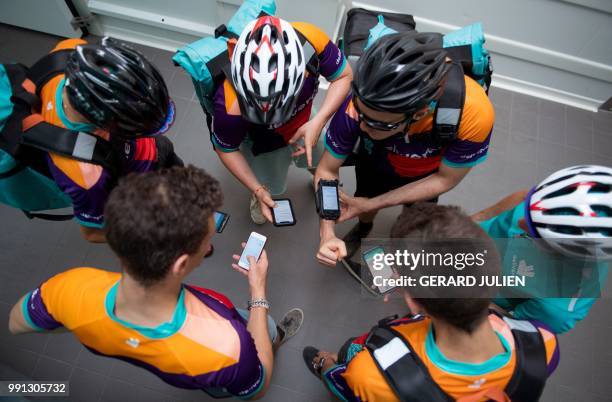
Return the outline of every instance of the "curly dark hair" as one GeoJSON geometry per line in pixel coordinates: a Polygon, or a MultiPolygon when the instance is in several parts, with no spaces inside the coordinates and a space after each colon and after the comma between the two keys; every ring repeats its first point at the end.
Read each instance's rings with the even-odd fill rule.
{"type": "Polygon", "coordinates": [[[183,254],[193,255],[197,252],[208,232],[208,219],[221,204],[223,198],[219,182],[203,170],[193,166],[162,169],[154,172],[130,174],[120,180],[118,185],[112,192],[105,207],[106,237],[110,246],[122,262],[128,274],[144,286],[149,286],[163,279],[176,259],[183,254]]]}
{"type": "MultiPolygon", "coordinates": [[[[414,239],[425,245],[430,244],[445,244],[449,251],[474,252],[486,247],[488,254],[484,266],[471,272],[476,276],[489,275],[498,275],[501,269],[501,261],[494,242],[472,219],[455,206],[443,206],[430,203],[416,203],[403,211],[391,229],[391,237],[398,239],[414,239]],[[440,242],[449,239],[448,243],[440,242]]],[[[488,316],[488,307],[495,292],[493,288],[460,287],[452,289],[441,287],[425,289],[432,297],[427,298],[419,297],[414,298],[426,311],[430,315],[444,321],[461,330],[470,333],[488,316]],[[459,297],[448,297],[451,294],[459,297]]],[[[449,275],[459,276],[461,271],[452,270],[449,275]]],[[[415,270],[416,275],[422,270],[415,270]]]]}

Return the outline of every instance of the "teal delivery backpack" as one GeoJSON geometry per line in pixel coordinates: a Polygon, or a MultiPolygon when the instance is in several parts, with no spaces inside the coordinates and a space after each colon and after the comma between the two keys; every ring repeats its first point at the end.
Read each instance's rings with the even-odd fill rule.
{"type": "Polygon", "coordinates": [[[248,23],[264,15],[274,15],[276,8],[275,0],[245,0],[234,15],[229,21],[227,25],[221,25],[215,31],[214,37],[206,37],[185,46],[177,51],[173,58],[175,65],[181,66],[191,77],[195,88],[196,94],[208,118],[212,113],[212,100],[215,90],[229,74],[230,62],[227,43],[229,39],[238,38],[241,33],[248,23]]]}

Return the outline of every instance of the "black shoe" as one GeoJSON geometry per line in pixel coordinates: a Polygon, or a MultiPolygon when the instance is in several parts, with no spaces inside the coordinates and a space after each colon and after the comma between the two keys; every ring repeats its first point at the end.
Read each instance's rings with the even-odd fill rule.
{"type": "Polygon", "coordinates": [[[361,244],[361,240],[366,237],[370,232],[373,226],[373,223],[366,223],[360,222],[352,228],[342,239],[344,242],[347,250],[347,254],[346,259],[350,259],[359,249],[361,244]]]}
{"type": "Polygon", "coordinates": [[[373,295],[378,296],[381,294],[371,287],[373,284],[371,280],[364,280],[361,273],[361,264],[355,262],[349,259],[342,259],[342,264],[348,273],[361,284],[363,288],[373,295]]]}
{"type": "Polygon", "coordinates": [[[322,364],[316,364],[314,361],[320,351],[314,347],[308,346],[303,349],[303,358],[306,365],[310,372],[318,378],[321,379],[321,374],[322,364]]]}
{"type": "Polygon", "coordinates": [[[302,310],[298,308],[293,308],[285,314],[285,315],[277,325],[277,331],[279,339],[276,342],[278,348],[284,343],[297,334],[301,327],[303,323],[304,318],[304,314],[302,310]]]}

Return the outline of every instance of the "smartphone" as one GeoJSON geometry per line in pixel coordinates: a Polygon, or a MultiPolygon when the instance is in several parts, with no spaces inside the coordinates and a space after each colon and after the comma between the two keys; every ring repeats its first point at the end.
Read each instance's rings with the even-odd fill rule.
{"type": "MultiPolygon", "coordinates": [[[[385,279],[389,279],[394,278],[395,272],[392,268],[383,261],[381,256],[377,265],[375,261],[376,255],[383,255],[384,257],[385,252],[382,247],[378,246],[367,251],[363,253],[363,258],[370,271],[372,278],[379,277],[385,279]]],[[[372,286],[378,289],[381,294],[385,294],[393,290],[397,286],[382,285],[384,286],[372,286]]]]}
{"type": "Polygon", "coordinates": [[[249,256],[253,256],[257,260],[258,260],[264,248],[265,244],[267,240],[267,237],[256,232],[251,232],[249,237],[238,262],[238,266],[246,270],[247,270],[251,267],[247,258],[249,256]]]}
{"type": "Polygon", "coordinates": [[[273,224],[278,227],[283,226],[288,226],[295,225],[296,221],[295,219],[291,202],[289,199],[275,199],[276,207],[272,209],[273,215],[273,224]]]}
{"type": "Polygon", "coordinates": [[[217,233],[221,233],[224,229],[229,219],[229,215],[226,213],[219,211],[215,211],[214,214],[215,228],[217,233]]]}
{"type": "Polygon", "coordinates": [[[340,215],[338,188],[338,180],[329,181],[321,180],[319,182],[319,192],[318,196],[320,203],[321,212],[323,217],[327,219],[337,219],[340,215]]]}

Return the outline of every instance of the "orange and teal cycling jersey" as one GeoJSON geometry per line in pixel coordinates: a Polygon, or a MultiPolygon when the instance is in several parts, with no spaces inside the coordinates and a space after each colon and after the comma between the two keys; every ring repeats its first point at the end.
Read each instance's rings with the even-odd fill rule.
{"type": "MultiPolygon", "coordinates": [[[[484,392],[488,389],[498,389],[503,391],[513,375],[516,365],[515,341],[508,324],[497,315],[489,314],[489,320],[504,348],[505,352],[495,356],[483,363],[465,363],[448,359],[442,353],[437,346],[433,335],[431,319],[421,316],[393,321],[390,325],[407,340],[420,358],[434,381],[440,386],[443,391],[455,399],[484,392]]],[[[368,333],[353,340],[348,350],[346,363],[335,365],[323,373],[324,380],[332,392],[343,401],[369,402],[378,401],[392,402],[399,400],[387,383],[370,354],[364,346],[368,333]]],[[[545,345],[548,375],[552,374],[559,362],[559,348],[556,336],[542,324],[535,321],[529,321],[540,330],[545,345]]],[[[488,400],[483,396],[482,401],[488,400]]]]}
{"type": "MultiPolygon", "coordinates": [[[[248,137],[253,143],[252,151],[255,155],[273,151],[286,146],[299,127],[306,123],[310,118],[313,101],[318,91],[318,76],[311,74],[307,71],[306,77],[298,97],[292,117],[286,122],[279,126],[266,126],[253,124],[242,118],[236,93],[230,81],[226,79],[223,84],[219,86],[214,97],[214,105],[212,131],[211,139],[215,149],[225,152],[237,151],[244,140],[248,137]]],[[[292,27],[301,34],[314,49],[318,63],[318,73],[330,81],[335,80],[343,71],[346,65],[345,57],[340,50],[323,31],[311,24],[303,22],[293,22],[292,27]]]]}
{"type": "Polygon", "coordinates": [[[458,168],[472,167],[484,161],[487,155],[494,121],[494,109],[482,86],[465,75],[465,100],[457,137],[453,142],[444,146],[436,145],[430,133],[433,126],[433,113],[411,124],[407,136],[398,135],[384,140],[374,141],[360,129],[359,119],[350,94],[332,119],[325,138],[326,149],[336,158],[343,159],[351,155],[359,139],[361,152],[374,162],[381,174],[403,177],[419,177],[435,172],[443,162],[447,166],[458,168]]]}
{"type": "Polygon", "coordinates": [[[75,268],[52,277],[26,296],[23,306],[24,317],[32,328],[40,330],[52,330],[63,326],[74,333],[81,343],[94,353],[123,360],[147,369],[171,385],[190,389],[217,390],[221,389],[233,395],[248,398],[254,396],[262,389],[265,379],[263,366],[259,360],[253,339],[247,330],[245,321],[226,297],[213,291],[189,285],[183,285],[172,320],[155,328],[136,326],[115,316],[116,291],[121,278],[120,274],[92,268],[75,268]]]}
{"type": "MultiPolygon", "coordinates": [[[[47,163],[51,176],[61,190],[71,198],[75,217],[81,225],[96,228],[104,227],[103,210],[111,189],[117,179],[101,166],[79,161],[55,154],[49,153],[47,157],[47,163]]],[[[65,82],[64,74],[59,74],[47,82],[40,91],[40,95],[42,107],[41,113],[45,122],[72,130],[92,133],[108,140],[111,135],[88,123],[75,123],[68,120],[64,111],[62,95],[65,82]]],[[[123,166],[118,169],[122,175],[132,172],[144,172],[153,170],[156,166],[157,152],[154,138],[142,138],[135,140],[123,141],[122,147],[117,147],[124,150],[123,166]]],[[[83,39],[69,39],[60,42],[52,51],[75,48],[86,43],[83,39]]]]}

